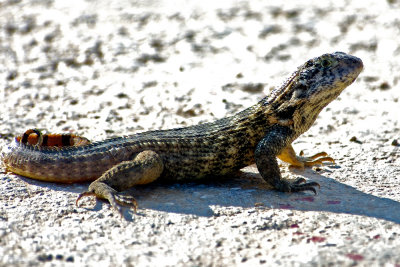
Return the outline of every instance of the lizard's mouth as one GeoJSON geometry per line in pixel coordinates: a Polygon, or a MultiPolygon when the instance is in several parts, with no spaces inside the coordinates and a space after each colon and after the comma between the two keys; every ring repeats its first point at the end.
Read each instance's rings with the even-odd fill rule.
{"type": "Polygon", "coordinates": [[[352,76],[351,77],[349,84],[351,84],[356,79],[363,69],[364,67],[362,60],[360,58],[340,52],[336,52],[335,54],[342,54],[343,56],[343,60],[341,61],[344,66],[337,66],[337,68],[347,69],[348,71],[348,75],[352,76]]]}

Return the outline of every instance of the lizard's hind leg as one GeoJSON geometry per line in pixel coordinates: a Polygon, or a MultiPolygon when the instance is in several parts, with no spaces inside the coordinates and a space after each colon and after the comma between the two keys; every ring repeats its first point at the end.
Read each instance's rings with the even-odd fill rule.
{"type": "Polygon", "coordinates": [[[164,166],[161,157],[156,152],[147,150],[139,153],[133,160],[121,162],[105,172],[102,176],[90,184],[88,191],[81,193],[76,201],[76,205],[83,196],[95,196],[109,201],[112,207],[122,214],[121,205],[133,207],[136,213],[137,203],[134,197],[123,194],[120,192],[129,188],[135,185],[150,183],[154,181],[161,175],[164,166]]]}

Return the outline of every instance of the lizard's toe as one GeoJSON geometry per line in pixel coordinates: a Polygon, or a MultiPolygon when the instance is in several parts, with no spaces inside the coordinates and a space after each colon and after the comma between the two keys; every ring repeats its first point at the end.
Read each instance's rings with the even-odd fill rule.
{"type": "Polygon", "coordinates": [[[79,203],[78,202],[84,197],[92,196],[96,196],[95,192],[91,191],[86,191],[82,193],[81,193],[76,200],[76,206],[79,206],[79,203]]]}
{"type": "Polygon", "coordinates": [[[133,196],[120,193],[114,195],[115,201],[120,205],[130,207],[132,207],[134,210],[136,214],[138,206],[136,199],[133,196]]]}
{"type": "Polygon", "coordinates": [[[320,185],[316,182],[308,182],[303,178],[298,178],[298,179],[292,182],[291,181],[283,180],[281,182],[277,187],[278,190],[284,192],[296,192],[307,191],[311,191],[315,194],[317,194],[315,187],[320,187],[320,185]]]}
{"type": "Polygon", "coordinates": [[[316,187],[320,188],[320,187],[319,183],[315,182],[305,182],[307,181],[303,178],[299,178],[294,182],[290,183],[290,192],[295,192],[308,191],[312,191],[316,196],[317,192],[315,188],[316,187]]]}
{"type": "Polygon", "coordinates": [[[331,156],[330,158],[326,152],[321,152],[311,156],[304,156],[304,155],[303,151],[301,151],[299,156],[297,156],[297,159],[301,162],[302,162],[304,167],[311,167],[317,165],[322,165],[326,162],[335,163],[335,161],[331,156]]]}

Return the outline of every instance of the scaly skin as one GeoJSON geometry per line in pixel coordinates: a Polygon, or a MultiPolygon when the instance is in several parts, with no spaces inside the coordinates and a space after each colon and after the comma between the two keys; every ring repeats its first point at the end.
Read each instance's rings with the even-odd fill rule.
{"type": "Polygon", "coordinates": [[[85,181],[92,181],[88,191],[81,194],[77,201],[83,196],[93,195],[109,200],[113,207],[120,211],[119,204],[126,204],[136,208],[137,204],[133,197],[125,196],[119,192],[138,184],[146,184],[158,179],[182,182],[205,178],[214,178],[234,172],[246,166],[256,163],[261,176],[278,191],[292,192],[309,190],[315,192],[314,186],[320,186],[314,182],[305,183],[303,179],[292,182],[282,179],[276,157],[298,167],[310,166],[333,160],[324,153],[309,158],[296,156],[291,144],[294,140],[311,127],[321,110],[334,99],[357,78],[363,67],[362,61],[358,58],[339,52],[311,59],[299,67],[285,83],[255,105],[232,116],[209,123],[183,128],[146,132],[124,137],[115,138],[80,146],[57,147],[37,145],[31,145],[17,140],[3,150],[2,159],[5,166],[11,172],[35,179],[52,182],[71,183],[85,181]]]}

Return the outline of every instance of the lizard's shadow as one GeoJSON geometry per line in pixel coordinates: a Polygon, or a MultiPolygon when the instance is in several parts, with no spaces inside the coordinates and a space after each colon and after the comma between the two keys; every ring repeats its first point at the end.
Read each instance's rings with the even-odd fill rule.
{"type": "MultiPolygon", "coordinates": [[[[321,186],[316,196],[309,192],[303,192],[290,194],[274,191],[264,182],[254,166],[250,166],[238,175],[213,181],[209,180],[203,183],[177,183],[167,184],[158,182],[133,188],[126,191],[127,194],[132,194],[139,203],[139,216],[143,213],[140,209],[150,209],[169,212],[209,217],[215,215],[212,206],[231,207],[242,207],[247,208],[259,206],[266,208],[278,208],[307,211],[323,211],[367,216],[390,221],[400,224],[400,212],[394,212],[400,210],[400,203],[391,199],[374,196],[360,191],[355,188],[309,170],[302,171],[301,175],[306,177],[313,181],[318,182],[321,186]]],[[[78,194],[87,189],[88,184],[75,184],[69,185],[51,184],[20,177],[26,182],[57,191],[66,191],[78,194]]],[[[99,211],[104,203],[98,201],[96,205],[91,208],[86,204],[81,204],[85,209],[99,211]]],[[[125,217],[129,211],[125,209],[125,217]]]]}
{"type": "Polygon", "coordinates": [[[312,193],[304,192],[291,194],[274,191],[264,182],[253,165],[233,179],[216,182],[180,184],[156,184],[138,187],[129,190],[137,199],[141,208],[203,216],[213,216],[215,212],[209,207],[214,205],[226,207],[255,207],[255,204],[268,208],[279,208],[308,211],[323,211],[367,216],[390,221],[400,224],[400,212],[394,212],[400,210],[400,203],[391,199],[374,196],[360,191],[355,188],[309,170],[301,171],[302,175],[320,184],[321,188],[316,196],[312,193]]]}

